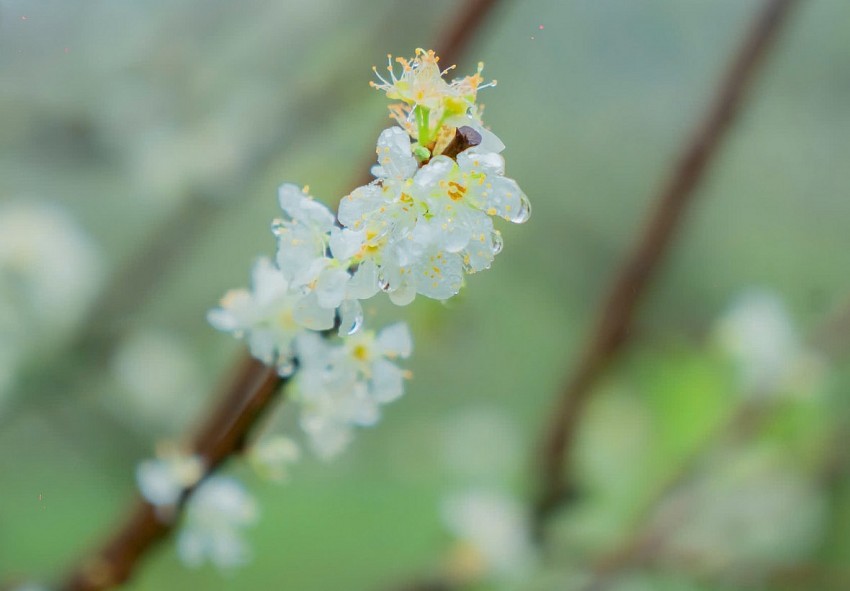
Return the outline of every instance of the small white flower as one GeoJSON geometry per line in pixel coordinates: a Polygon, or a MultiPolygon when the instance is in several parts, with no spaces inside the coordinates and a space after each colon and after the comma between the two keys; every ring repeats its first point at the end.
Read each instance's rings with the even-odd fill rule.
{"type": "Polygon", "coordinates": [[[147,501],[158,507],[167,507],[175,505],[179,500],[185,490],[196,484],[203,474],[203,463],[199,457],[180,454],[172,451],[163,453],[160,457],[143,461],[137,466],[136,473],[137,484],[142,495],[147,501]]]}
{"type": "Polygon", "coordinates": [[[751,290],[741,295],[718,323],[717,332],[719,342],[737,366],[744,390],[754,394],[770,394],[798,385],[798,378],[818,364],[810,352],[806,351],[780,297],[773,293],[761,290],[751,290]]]}
{"type": "Polygon", "coordinates": [[[13,390],[21,367],[30,355],[43,353],[66,338],[84,317],[98,290],[102,276],[102,263],[100,254],[91,238],[63,208],[56,204],[20,201],[0,203],[0,407],[13,390]]]}
{"type": "Polygon", "coordinates": [[[291,184],[283,184],[279,190],[279,200],[285,216],[273,223],[273,230],[278,240],[277,260],[278,266],[293,290],[300,290],[305,296],[303,305],[311,310],[314,316],[323,316],[315,307],[333,311],[350,297],[348,286],[351,275],[349,270],[362,242],[362,236],[353,230],[336,227],[334,217],[326,207],[316,202],[304,191],[291,184]]]}
{"type": "Polygon", "coordinates": [[[472,572],[467,574],[493,580],[519,581],[528,576],[534,565],[536,558],[529,531],[529,524],[525,509],[520,503],[500,493],[486,490],[473,490],[448,497],[443,503],[442,514],[445,525],[463,546],[465,563],[472,572]],[[471,549],[478,561],[470,561],[468,553],[471,549]]]}
{"type": "Polygon", "coordinates": [[[373,426],[380,417],[380,406],[399,398],[403,392],[403,381],[408,375],[391,360],[409,357],[413,348],[408,328],[404,324],[398,323],[385,328],[376,335],[370,331],[363,331],[344,338],[342,346],[335,346],[315,334],[306,333],[298,337],[297,344],[300,366],[296,379],[297,398],[301,405],[300,425],[310,437],[311,445],[318,455],[328,458],[340,453],[351,440],[353,426],[373,426]]]}
{"type": "Polygon", "coordinates": [[[372,172],[376,177],[401,181],[412,177],[418,168],[418,163],[412,152],[410,137],[406,131],[399,127],[392,127],[382,131],[378,138],[376,151],[378,158],[378,164],[373,167],[372,172]]]}
{"type": "Polygon", "coordinates": [[[23,328],[27,337],[34,331],[51,335],[65,332],[78,322],[97,292],[102,275],[102,263],[100,255],[91,238],[61,206],[47,203],[10,202],[0,205],[0,329],[11,332],[23,328]]]}
{"type": "Polygon", "coordinates": [[[289,466],[300,460],[301,452],[297,444],[286,436],[276,435],[261,440],[254,444],[248,452],[248,461],[262,477],[279,482],[285,481],[287,477],[289,466]]]}
{"type": "Polygon", "coordinates": [[[221,568],[231,568],[244,564],[250,557],[249,549],[240,531],[257,520],[257,507],[255,501],[238,481],[230,477],[214,476],[203,482],[191,497],[187,505],[185,521],[178,535],[177,542],[178,553],[185,564],[195,567],[208,561],[221,568]]]}
{"type": "Polygon", "coordinates": [[[217,329],[231,333],[240,338],[246,337],[253,356],[268,364],[277,363],[280,369],[291,368],[294,353],[291,345],[297,334],[305,328],[313,330],[326,330],[334,325],[334,310],[321,307],[313,293],[306,296],[299,292],[293,292],[283,275],[267,258],[261,258],[255,264],[252,275],[252,290],[232,290],[222,299],[220,307],[209,312],[208,320],[217,329]]]}
{"type": "MultiPolygon", "coordinates": [[[[516,223],[522,223],[530,217],[530,204],[516,182],[504,176],[504,159],[497,153],[483,151],[479,145],[461,152],[455,160],[443,155],[434,156],[418,170],[405,132],[398,127],[384,130],[379,139],[379,164],[372,170],[378,177],[376,182],[356,189],[340,202],[339,220],[362,242],[352,261],[371,263],[363,270],[398,306],[410,303],[417,293],[436,299],[447,299],[458,293],[463,283],[464,272],[473,273],[488,268],[502,247],[501,235],[493,226],[491,216],[499,216],[516,223]]],[[[487,131],[490,148],[500,150],[504,147],[495,135],[487,131]]]]}

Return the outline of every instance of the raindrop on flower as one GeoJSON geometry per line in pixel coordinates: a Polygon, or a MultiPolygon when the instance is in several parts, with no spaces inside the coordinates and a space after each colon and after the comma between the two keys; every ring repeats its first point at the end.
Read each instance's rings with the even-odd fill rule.
{"type": "Polygon", "coordinates": [[[390,288],[390,282],[382,276],[378,276],[378,284],[380,289],[385,292],[389,290],[390,288]]]}
{"type": "Polygon", "coordinates": [[[493,230],[491,237],[492,244],[491,249],[494,256],[499,254],[503,247],[503,239],[501,233],[497,230],[493,230]]]}
{"type": "Polygon", "coordinates": [[[530,202],[524,194],[520,196],[520,205],[519,209],[516,213],[511,219],[512,222],[517,223],[522,223],[527,222],[531,215],[531,206],[530,202]]]}
{"type": "Polygon", "coordinates": [[[272,233],[276,236],[280,236],[284,231],[286,229],[286,225],[284,221],[278,218],[272,221],[271,228],[272,233]]]}
{"type": "Polygon", "coordinates": [[[296,367],[295,363],[291,360],[285,360],[278,363],[277,366],[278,374],[282,377],[288,377],[292,376],[295,371],[296,367]]]}

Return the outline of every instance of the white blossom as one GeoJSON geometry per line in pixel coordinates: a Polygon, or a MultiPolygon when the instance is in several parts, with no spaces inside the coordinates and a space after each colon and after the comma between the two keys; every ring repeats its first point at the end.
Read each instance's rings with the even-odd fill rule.
{"type": "Polygon", "coordinates": [[[280,435],[274,435],[263,439],[253,445],[248,452],[248,460],[251,465],[260,476],[281,483],[287,479],[289,466],[300,460],[301,452],[297,444],[290,438],[280,435]]]}
{"type": "Polygon", "coordinates": [[[371,331],[363,331],[345,338],[342,345],[332,345],[317,335],[306,333],[300,336],[297,343],[300,365],[296,380],[297,397],[301,405],[300,424],[309,437],[311,445],[318,455],[329,458],[341,452],[351,440],[354,426],[372,426],[380,417],[380,405],[394,401],[403,394],[403,382],[408,374],[394,363],[395,359],[408,357],[412,351],[412,342],[408,329],[404,324],[398,323],[385,328],[376,335],[371,331]]]}
{"type": "Polygon", "coordinates": [[[717,334],[720,344],[737,366],[743,390],[758,395],[774,394],[797,386],[805,386],[820,374],[820,362],[804,345],[781,298],[772,292],[754,289],[741,294],[718,323],[717,334]]]}
{"type": "Polygon", "coordinates": [[[525,508],[517,501],[499,492],[490,490],[472,490],[447,497],[442,504],[442,515],[444,524],[460,545],[457,550],[463,554],[463,565],[469,572],[461,573],[464,577],[517,582],[527,577],[533,568],[536,558],[533,544],[530,536],[529,521],[525,508]]]}
{"type": "Polygon", "coordinates": [[[185,520],[180,530],[177,540],[178,553],[185,564],[192,566],[199,566],[205,562],[209,562],[221,568],[231,568],[244,564],[250,558],[250,551],[242,535],[242,529],[256,522],[258,511],[255,501],[238,481],[230,477],[213,476],[202,483],[190,498],[187,506],[185,520]]]}
{"type": "Polygon", "coordinates": [[[176,504],[186,489],[196,484],[203,474],[203,463],[199,457],[182,454],[175,451],[163,452],[159,458],[144,460],[138,465],[136,471],[137,484],[142,495],[148,502],[159,507],[168,507],[176,504]]]}
{"type": "Polygon", "coordinates": [[[319,307],[314,299],[306,298],[302,293],[292,290],[283,275],[269,259],[261,258],[255,264],[252,275],[252,290],[232,290],[221,300],[220,307],[208,313],[208,321],[217,329],[231,333],[238,337],[247,339],[252,355],[269,364],[276,363],[282,374],[291,373],[294,354],[292,347],[294,339],[304,328],[319,330],[332,328],[334,321],[334,311],[319,307]]]}
{"type": "Polygon", "coordinates": [[[20,368],[31,355],[57,345],[81,322],[99,289],[103,273],[101,256],[92,239],[68,212],[57,204],[42,202],[13,202],[0,203],[0,408],[14,388],[20,368]]]}
{"type": "MultiPolygon", "coordinates": [[[[378,136],[372,182],[354,189],[341,200],[337,215],[311,197],[308,190],[286,182],[277,193],[283,215],[271,225],[278,244],[274,264],[263,258],[255,265],[252,289],[231,291],[208,317],[213,326],[247,340],[253,355],[267,363],[276,363],[281,376],[293,375],[294,400],[300,405],[300,423],[315,453],[326,458],[337,454],[347,446],[356,427],[373,425],[380,417],[381,406],[401,397],[407,372],[395,364],[412,352],[411,338],[405,325],[393,325],[376,334],[363,328],[363,301],[383,292],[399,307],[411,303],[418,294],[438,300],[448,300],[460,291],[467,275],[487,269],[502,248],[502,236],[493,224],[496,216],[514,223],[524,223],[530,216],[530,203],[515,181],[505,176],[502,141],[483,125],[476,102],[478,90],[496,83],[482,84],[480,63],[476,74],[451,81],[445,80],[435,52],[418,49],[413,60],[398,59],[403,71],[396,76],[391,59],[388,77],[373,85],[401,103],[390,108],[398,124],[385,130],[378,136]],[[337,326],[337,337],[328,331],[337,326]]],[[[275,447],[275,461],[288,462],[291,458],[275,447]]]]}

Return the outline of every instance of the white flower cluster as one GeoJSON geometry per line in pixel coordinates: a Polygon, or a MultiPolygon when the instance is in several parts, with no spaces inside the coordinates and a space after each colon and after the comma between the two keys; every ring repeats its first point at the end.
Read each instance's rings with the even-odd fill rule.
{"type": "Polygon", "coordinates": [[[178,552],[183,562],[191,566],[199,566],[207,561],[221,568],[231,568],[244,563],[249,555],[249,550],[242,536],[242,530],[256,521],[257,511],[256,502],[239,481],[228,476],[212,476],[204,480],[204,463],[200,457],[187,454],[173,447],[159,449],[156,458],[144,460],[138,466],[136,472],[137,484],[142,495],[156,510],[157,517],[164,522],[170,522],[178,516],[176,510],[180,502],[187,501],[185,519],[177,539],[178,552]],[[192,496],[187,496],[188,491],[197,487],[192,496]]]}
{"type": "Polygon", "coordinates": [[[254,266],[252,289],[230,291],[208,317],[214,327],[246,339],[254,357],[275,366],[283,377],[293,376],[296,399],[301,403],[301,424],[317,454],[329,458],[344,448],[354,427],[372,425],[378,420],[380,406],[401,396],[406,372],[393,363],[410,355],[413,346],[406,326],[398,323],[376,333],[364,330],[362,302],[384,291],[397,306],[411,303],[417,294],[443,301],[460,292],[465,276],[488,268],[502,247],[502,237],[492,222],[494,215],[519,224],[530,216],[530,204],[515,181],[504,176],[503,143],[482,124],[476,102],[477,89],[484,87],[479,73],[451,82],[445,81],[433,52],[418,50],[412,60],[398,59],[403,71],[398,78],[390,65],[390,79],[374,85],[402,103],[390,108],[399,125],[382,131],[377,142],[378,164],[371,169],[376,179],[342,198],[337,216],[296,185],[284,183],[278,192],[282,216],[271,225],[278,244],[275,260],[261,259],[254,266]]]}
{"type": "MultiPolygon", "coordinates": [[[[300,424],[316,454],[330,458],[346,448],[356,427],[376,424],[382,406],[401,397],[408,372],[395,363],[412,354],[412,340],[406,324],[396,323],[375,332],[363,328],[363,301],[383,292],[397,305],[408,305],[418,294],[443,301],[460,292],[465,276],[489,268],[503,241],[493,222],[494,215],[519,224],[530,217],[530,204],[514,180],[504,176],[503,143],[482,124],[476,101],[477,89],[485,87],[479,73],[451,82],[445,81],[433,52],[418,51],[412,60],[399,59],[403,72],[374,85],[402,103],[390,108],[399,125],[382,131],[377,142],[378,164],[371,169],[376,179],[343,197],[337,216],[296,185],[286,183],[278,189],[282,216],[271,224],[277,243],[276,257],[259,259],[253,267],[251,289],[230,290],[207,317],[213,326],[246,341],[253,355],[291,380],[290,397],[300,405],[300,424]]],[[[195,565],[207,560],[224,567],[243,563],[247,553],[239,530],[256,519],[255,503],[234,479],[215,477],[204,480],[202,460],[172,452],[142,463],[137,470],[138,487],[162,519],[168,519],[193,487],[199,487],[188,499],[186,523],[177,542],[183,560],[195,565]]],[[[286,480],[289,466],[300,458],[300,448],[290,439],[274,433],[249,450],[249,460],[260,474],[278,481],[286,480]]],[[[502,560],[498,550],[491,559],[502,560]]]]}
{"type": "Polygon", "coordinates": [[[177,539],[178,552],[183,562],[191,566],[199,566],[208,561],[221,568],[231,568],[244,564],[250,557],[250,550],[242,535],[241,530],[257,521],[258,511],[255,500],[238,480],[224,476],[213,476],[202,483],[191,498],[187,508],[185,520],[177,539]]]}

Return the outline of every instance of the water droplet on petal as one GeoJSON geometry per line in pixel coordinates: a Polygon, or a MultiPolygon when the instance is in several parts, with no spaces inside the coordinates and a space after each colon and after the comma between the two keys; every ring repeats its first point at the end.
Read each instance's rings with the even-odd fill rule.
{"type": "Polygon", "coordinates": [[[390,282],[383,277],[384,276],[379,276],[378,279],[378,285],[381,290],[387,292],[390,288],[390,282]]]}
{"type": "Polygon", "coordinates": [[[284,233],[286,229],[286,225],[283,220],[278,218],[273,221],[271,225],[271,231],[275,236],[279,236],[284,233]]]}
{"type": "Polygon", "coordinates": [[[527,222],[531,215],[531,206],[530,202],[524,194],[520,196],[520,206],[518,210],[515,215],[510,220],[515,223],[522,223],[527,222]]]}
{"type": "Polygon", "coordinates": [[[494,256],[500,253],[503,247],[503,239],[500,232],[498,230],[494,230],[491,235],[491,243],[492,241],[491,249],[494,256]]]}
{"type": "Polygon", "coordinates": [[[350,325],[347,330],[347,334],[351,335],[359,331],[363,324],[364,318],[363,312],[361,308],[354,316],[350,325]]]}

